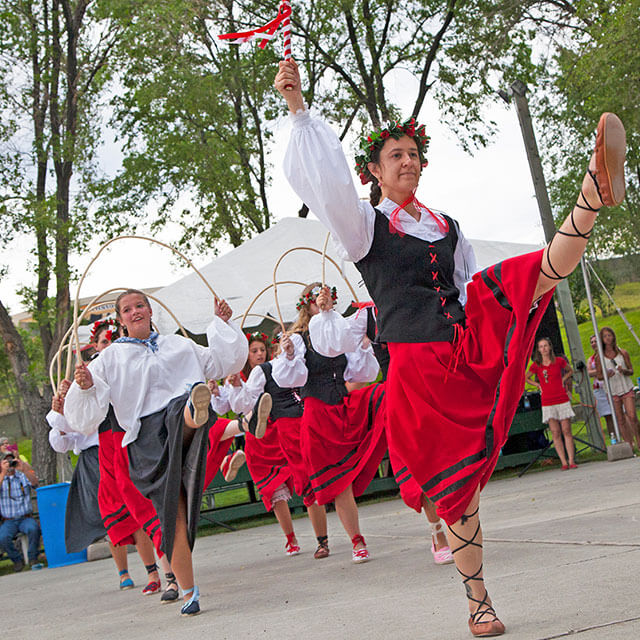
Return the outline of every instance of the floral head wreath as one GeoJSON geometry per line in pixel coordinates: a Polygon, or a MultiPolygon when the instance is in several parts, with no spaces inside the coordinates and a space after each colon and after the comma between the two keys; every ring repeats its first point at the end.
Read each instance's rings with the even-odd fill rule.
{"type": "Polygon", "coordinates": [[[98,332],[101,328],[110,327],[105,335],[106,339],[111,341],[115,333],[117,333],[118,325],[116,321],[112,318],[97,320],[92,326],[90,334],[90,341],[94,343],[97,341],[98,332]]]}
{"type": "Polygon", "coordinates": [[[366,137],[361,137],[360,144],[360,153],[355,156],[356,170],[363,185],[376,180],[369,170],[368,165],[372,160],[372,155],[375,149],[380,150],[388,138],[400,139],[404,135],[414,139],[417,145],[422,168],[428,164],[425,155],[431,138],[425,133],[425,125],[416,124],[415,118],[410,118],[401,123],[397,121],[388,123],[386,128],[372,132],[366,137]]]}
{"type": "MultiPolygon", "coordinates": [[[[296,305],[296,309],[299,311],[305,306],[316,299],[321,290],[321,286],[315,286],[311,291],[300,297],[298,302],[296,305]]],[[[330,289],[331,298],[334,303],[337,299],[337,290],[335,286],[330,289]]]]}
{"type": "Polygon", "coordinates": [[[262,341],[265,345],[269,344],[269,338],[265,333],[258,331],[251,333],[247,333],[245,334],[248,341],[250,343],[254,341],[262,341]]]}

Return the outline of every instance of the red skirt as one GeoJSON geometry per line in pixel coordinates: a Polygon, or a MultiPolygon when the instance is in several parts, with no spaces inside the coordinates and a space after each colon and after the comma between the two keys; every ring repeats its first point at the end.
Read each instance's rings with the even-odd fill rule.
{"type": "Polygon", "coordinates": [[[466,329],[455,343],[388,343],[391,359],[387,382],[387,409],[391,444],[423,490],[436,505],[439,515],[450,525],[460,519],[478,487],[484,487],[495,467],[500,450],[504,444],[524,386],[525,369],[532,350],[536,330],[553,292],[545,294],[534,311],[530,309],[540,270],[542,251],[512,258],[474,275],[467,289],[466,329]]]}
{"type": "Polygon", "coordinates": [[[301,444],[301,434],[302,418],[295,418],[281,417],[273,423],[277,430],[280,446],[290,468],[296,494],[302,497],[305,506],[307,507],[316,503],[316,499],[302,455],[301,444]]]}
{"type": "Polygon", "coordinates": [[[402,460],[400,455],[392,444],[392,440],[389,436],[389,457],[395,480],[400,490],[401,498],[408,507],[419,513],[423,510],[423,499],[424,493],[421,487],[409,471],[408,467],[402,460]]]}
{"type": "Polygon", "coordinates": [[[223,459],[227,454],[235,438],[232,437],[221,440],[225,429],[231,421],[223,418],[218,418],[209,431],[209,447],[206,460],[206,468],[204,484],[204,490],[210,485],[219,469],[223,459]]]}
{"type": "Polygon", "coordinates": [[[101,516],[111,542],[116,546],[134,544],[134,539],[132,534],[141,527],[133,517],[124,503],[116,482],[114,464],[114,449],[112,431],[109,429],[99,432],[99,450],[98,448],[100,477],[98,488],[98,504],[101,516]]]}
{"type": "Polygon", "coordinates": [[[266,510],[271,510],[273,506],[271,500],[275,490],[283,484],[287,485],[290,491],[293,492],[293,486],[292,473],[285,456],[280,446],[277,427],[275,422],[269,421],[265,434],[260,440],[250,434],[246,434],[245,441],[245,451],[247,467],[255,486],[259,491],[266,510]]]}
{"type": "Polygon", "coordinates": [[[384,385],[375,384],[350,392],[340,405],[329,405],[311,396],[305,399],[301,435],[302,455],[318,504],[325,504],[332,501],[351,484],[355,496],[361,495],[372,480],[387,448],[384,413],[379,409],[384,396],[384,385]]]}
{"type": "Polygon", "coordinates": [[[161,549],[162,533],[159,518],[150,500],[146,498],[140,493],[131,480],[129,472],[129,462],[127,449],[122,447],[122,441],[125,435],[124,431],[113,432],[114,460],[115,474],[117,486],[124,501],[129,510],[138,523],[140,528],[147,534],[152,541],[159,556],[164,555],[161,549]]]}

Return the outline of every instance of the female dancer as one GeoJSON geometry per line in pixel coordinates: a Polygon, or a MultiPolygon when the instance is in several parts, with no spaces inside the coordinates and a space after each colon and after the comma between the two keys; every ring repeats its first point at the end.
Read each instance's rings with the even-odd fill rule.
{"type": "MultiPolygon", "coordinates": [[[[97,434],[85,435],[71,431],[64,416],[64,398],[71,384],[69,380],[62,380],[59,392],[52,398],[52,411],[48,414],[47,419],[51,427],[49,438],[52,448],[59,452],[66,452],[72,449],[81,454],[72,479],[65,522],[65,533],[68,550],[82,550],[98,536],[91,539],[92,531],[99,529],[95,523],[91,529],[91,523],[98,518],[102,526],[103,534],[107,533],[111,553],[119,573],[121,590],[132,589],[135,585],[128,572],[127,544],[135,544],[150,579],[142,591],[142,595],[151,595],[158,592],[161,588],[152,541],[128,508],[128,492],[118,485],[114,459],[115,453],[112,436],[112,424],[115,420],[111,408],[107,417],[100,425],[97,434]],[[81,540],[76,540],[79,531],[84,533],[81,540]],[[92,515],[97,504],[98,514],[92,515]],[[97,456],[95,463],[92,454],[97,456]]],[[[91,340],[95,348],[94,358],[111,344],[118,335],[118,327],[111,319],[95,322],[91,331],[91,340]]],[[[166,558],[161,554],[160,560],[168,582],[167,588],[162,597],[162,602],[176,601],[178,595],[176,582],[166,558]]]]}
{"type": "Polygon", "coordinates": [[[593,378],[593,392],[596,403],[596,409],[599,416],[605,419],[606,428],[605,437],[605,441],[607,436],[614,437],[614,427],[613,423],[612,412],[604,386],[603,382],[597,379],[597,371],[595,361],[595,357],[598,351],[597,340],[595,334],[590,336],[590,343],[593,353],[587,360],[587,371],[590,378],[593,378]]]}
{"type": "Polygon", "coordinates": [[[603,347],[605,362],[605,366],[603,367],[598,354],[595,355],[596,373],[598,381],[603,379],[605,369],[609,380],[616,416],[623,439],[633,447],[634,437],[640,449],[640,430],[635,403],[635,393],[633,389],[633,366],[628,352],[617,345],[616,333],[609,327],[602,327],[600,331],[600,337],[603,347]]]}
{"type": "MultiPolygon", "coordinates": [[[[436,508],[413,477],[389,438],[389,460],[402,499],[407,506],[419,513],[423,511],[431,529],[431,551],[434,562],[439,565],[450,564],[454,562],[446,536],[443,523],[437,514],[436,508]]],[[[351,320],[350,335],[361,336],[364,331],[364,340],[369,342],[378,361],[382,375],[381,382],[386,382],[390,360],[387,346],[377,341],[378,332],[375,307],[371,301],[363,303],[353,303],[360,309],[347,320],[351,320]]],[[[325,329],[333,325],[330,330],[334,337],[330,340],[324,339],[325,343],[337,342],[341,333],[339,326],[344,321],[340,315],[331,310],[325,312],[328,319],[323,324],[325,329]]],[[[318,305],[322,308],[329,305],[320,299],[329,300],[327,288],[320,293],[318,305]]],[[[310,329],[313,341],[314,329],[319,328],[312,318],[310,329]]],[[[382,409],[386,412],[386,404],[384,400],[382,409]]],[[[349,334],[343,331],[343,336],[349,334]]],[[[324,342],[321,338],[317,342],[324,342]]],[[[345,349],[350,348],[345,344],[345,349]]],[[[349,389],[353,385],[347,385],[349,389]]],[[[360,388],[360,385],[353,388],[360,388]]]]}
{"type": "Polygon", "coordinates": [[[245,448],[248,467],[254,481],[260,488],[261,495],[267,509],[272,508],[287,539],[285,550],[287,555],[298,555],[300,551],[287,502],[293,489],[302,497],[319,544],[313,556],[318,559],[329,556],[325,507],[317,504],[302,458],[300,440],[300,425],[303,412],[302,402],[294,390],[279,387],[274,380],[272,373],[272,363],[267,361],[269,351],[267,335],[258,331],[247,336],[249,341],[249,356],[240,383],[231,387],[230,398],[232,409],[239,414],[249,412],[262,398],[265,392],[269,393],[272,399],[266,435],[259,443],[253,438],[247,436],[245,448]]]}
{"type": "MultiPolygon", "coordinates": [[[[49,438],[52,448],[61,453],[72,449],[80,455],[72,480],[65,522],[65,534],[68,550],[82,550],[96,538],[89,539],[99,527],[90,523],[98,518],[108,538],[111,553],[119,573],[121,591],[135,587],[128,571],[127,544],[135,544],[149,576],[149,581],[142,591],[143,596],[159,592],[161,586],[151,540],[129,511],[124,494],[117,485],[114,467],[114,450],[111,435],[113,416],[111,410],[99,427],[98,434],[85,435],[71,431],[64,416],[64,398],[71,384],[69,380],[62,380],[58,394],[52,398],[52,411],[48,414],[47,419],[51,427],[49,438]],[[94,515],[94,508],[97,504],[98,513],[94,515]]],[[[112,343],[119,331],[112,319],[94,323],[91,332],[91,340],[95,348],[94,358],[112,343]]],[[[178,594],[171,584],[169,563],[162,557],[161,563],[165,569],[169,584],[161,599],[165,602],[175,600],[178,594]]]]}
{"type": "Polygon", "coordinates": [[[315,497],[321,506],[333,501],[342,524],[353,545],[352,558],[353,563],[366,562],[371,558],[360,530],[357,506],[354,497],[362,494],[371,481],[386,450],[383,413],[379,409],[384,394],[380,385],[370,386],[347,393],[345,382],[372,382],[380,370],[370,347],[331,357],[321,355],[310,340],[308,329],[311,318],[320,312],[315,300],[320,290],[320,283],[312,283],[303,289],[298,305],[299,315],[287,334],[280,339],[283,353],[274,360],[272,374],[277,386],[292,388],[300,387],[300,395],[304,400],[301,436],[302,455],[315,497]]]}
{"type": "Polygon", "coordinates": [[[151,327],[151,307],[145,295],[138,290],[127,290],[116,300],[116,315],[126,335],[88,366],[77,364],[74,383],[67,397],[67,419],[76,430],[86,433],[95,430],[106,414],[110,401],[125,435],[122,441],[127,450],[131,478],[140,492],[151,500],[159,517],[162,533],[162,548],[183,591],[184,603],[180,614],[187,616],[199,613],[199,590],[194,584],[191,553],[194,543],[203,486],[208,431],[216,416],[210,408],[211,393],[202,379],[223,377],[240,368],[246,359],[246,340],[240,330],[228,323],[232,311],[224,301],[216,301],[214,318],[207,331],[209,347],[205,348],[181,336],[159,336],[151,327]]]}
{"type": "Polygon", "coordinates": [[[576,206],[547,249],[512,259],[478,273],[466,287],[475,266],[470,247],[452,220],[421,205],[415,198],[429,136],[414,120],[393,124],[364,138],[356,163],[362,181],[376,184],[371,205],[358,199],[339,141],[331,129],[305,112],[296,62],[282,62],[274,85],[286,100],[293,119],[293,132],[284,167],[295,191],[325,225],[359,269],[379,312],[380,341],[388,343],[391,360],[386,390],[391,440],[423,489],[435,503],[457,545],[453,552],[469,597],[469,629],[476,636],[498,635],[504,632],[484,585],[482,565],[482,536],[479,518],[479,492],[491,476],[523,388],[525,368],[537,327],[557,281],[570,273],[579,262],[600,205],[617,205],[624,197],[625,130],[617,117],[606,113],[600,120],[596,147],[576,206]]]}
{"type": "Polygon", "coordinates": [[[573,374],[571,367],[565,358],[561,356],[556,356],[550,338],[542,338],[537,341],[535,352],[532,357],[533,361],[526,376],[526,382],[533,385],[541,391],[542,417],[542,422],[549,425],[553,439],[554,447],[560,459],[563,470],[578,468],[575,462],[575,449],[571,427],[571,418],[575,416],[572,409],[566,386],[573,374]]]}

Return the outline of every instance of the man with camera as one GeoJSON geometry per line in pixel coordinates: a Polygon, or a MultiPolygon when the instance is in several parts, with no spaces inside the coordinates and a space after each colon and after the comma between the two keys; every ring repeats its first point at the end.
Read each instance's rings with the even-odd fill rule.
{"type": "Polygon", "coordinates": [[[40,532],[40,526],[32,516],[31,489],[38,487],[38,479],[33,469],[28,463],[24,462],[11,451],[0,454],[0,514],[1,518],[0,529],[0,547],[4,549],[13,563],[15,572],[21,571],[25,566],[20,552],[16,548],[13,540],[18,533],[24,533],[28,539],[28,556],[32,569],[43,567],[37,561],[40,532]]]}

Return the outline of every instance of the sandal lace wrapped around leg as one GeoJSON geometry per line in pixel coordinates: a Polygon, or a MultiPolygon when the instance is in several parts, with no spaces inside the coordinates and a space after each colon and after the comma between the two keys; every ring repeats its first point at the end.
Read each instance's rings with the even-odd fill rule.
{"type": "Polygon", "coordinates": [[[177,602],[179,595],[177,581],[175,575],[171,572],[166,572],[165,576],[167,583],[166,588],[161,597],[161,603],[164,604],[173,602],[177,602]]]}
{"type": "Polygon", "coordinates": [[[328,542],[328,536],[317,536],[318,545],[316,550],[314,553],[314,559],[322,559],[328,557],[330,553],[328,542]]]}
{"type": "Polygon", "coordinates": [[[180,614],[184,617],[198,615],[200,612],[200,607],[199,603],[200,595],[198,587],[194,586],[192,589],[183,590],[183,596],[187,595],[192,592],[191,598],[186,602],[182,605],[180,614]]]}
{"type": "MultiPolygon", "coordinates": [[[[462,577],[468,599],[477,604],[475,611],[471,613],[468,622],[470,631],[474,637],[490,637],[502,635],[505,631],[505,626],[498,618],[494,609],[488,598],[488,591],[484,588],[484,594],[481,599],[473,597],[470,582],[475,581],[484,584],[484,579],[480,576],[484,565],[480,564],[480,566],[474,573],[466,574],[457,567],[458,571],[462,577]],[[485,616],[490,618],[484,621],[485,616]]],[[[454,554],[469,546],[474,546],[482,549],[482,544],[475,541],[480,531],[480,521],[470,539],[459,534],[450,525],[449,530],[462,544],[451,552],[454,554]]],[[[480,510],[476,509],[473,513],[462,516],[461,521],[462,526],[480,510]]]]}
{"type": "Polygon", "coordinates": [[[286,536],[287,540],[285,547],[285,552],[287,556],[294,556],[299,555],[301,551],[300,547],[297,543],[297,540],[294,544],[294,540],[296,539],[294,531],[286,536]]]}
{"type": "Polygon", "coordinates": [[[450,548],[448,545],[436,550],[437,534],[444,534],[444,527],[442,521],[437,522],[429,522],[431,530],[432,541],[431,544],[431,551],[435,564],[442,565],[454,563],[454,558],[450,548]]]}
{"type": "Polygon", "coordinates": [[[352,562],[357,564],[362,563],[368,562],[370,559],[370,555],[368,550],[364,539],[362,535],[358,534],[352,538],[353,551],[352,549],[352,562]],[[358,544],[362,544],[364,546],[359,549],[355,549],[358,544]]]}

